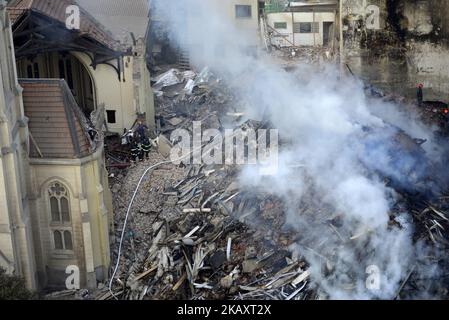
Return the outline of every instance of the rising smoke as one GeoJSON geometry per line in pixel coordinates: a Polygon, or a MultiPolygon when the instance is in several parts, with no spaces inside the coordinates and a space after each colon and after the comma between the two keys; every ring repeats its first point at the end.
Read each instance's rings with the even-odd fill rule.
{"type": "Polygon", "coordinates": [[[317,289],[330,299],[347,299],[394,298],[401,283],[413,264],[428,252],[424,245],[412,242],[413,225],[409,214],[404,210],[393,210],[400,198],[393,188],[387,187],[382,177],[391,176],[400,184],[407,186],[418,180],[427,168],[418,169],[418,161],[408,154],[400,155],[401,163],[392,160],[392,142],[399,129],[411,136],[427,139],[426,152],[438,156],[431,130],[409,115],[405,115],[394,105],[381,102],[370,102],[364,92],[362,83],[352,78],[341,78],[339,70],[330,65],[320,69],[300,64],[294,72],[287,72],[262,52],[256,57],[249,48],[259,40],[253,38],[258,25],[243,19],[237,27],[233,22],[235,12],[225,12],[229,5],[217,0],[160,0],[154,1],[155,14],[167,23],[171,40],[188,51],[194,65],[211,67],[237,94],[249,118],[267,118],[279,132],[280,136],[290,142],[280,155],[280,169],[276,176],[262,177],[256,168],[246,167],[239,176],[242,186],[265,190],[282,198],[286,204],[287,221],[301,236],[297,243],[291,247],[292,253],[304,256],[310,265],[311,278],[317,289]],[[331,206],[336,215],[323,217],[318,206],[315,217],[298,214],[305,198],[311,191],[321,207],[331,206]],[[380,270],[380,290],[366,288],[367,268],[374,265],[380,270]],[[416,177],[403,178],[413,171],[416,177]]]}

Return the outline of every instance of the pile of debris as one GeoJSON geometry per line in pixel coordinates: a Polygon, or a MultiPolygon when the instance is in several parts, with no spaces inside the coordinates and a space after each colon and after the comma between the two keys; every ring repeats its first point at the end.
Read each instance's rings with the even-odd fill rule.
{"type": "MultiPolygon", "coordinates": [[[[237,166],[225,165],[191,165],[185,161],[178,166],[172,163],[160,153],[152,150],[150,159],[132,166],[132,170],[125,171],[111,179],[114,195],[116,241],[112,246],[112,262],[118,261],[117,272],[111,282],[111,290],[105,287],[96,297],[100,299],[319,299],[328,298],[313,281],[305,253],[312,253],[321,259],[323,275],[331,275],[339,261],[335,261],[333,252],[345,247],[357,247],[367,234],[355,234],[339,223],[342,214],[325,202],[310,181],[299,202],[293,205],[298,219],[303,224],[294,230],[287,221],[286,205],[292,208],[292,204],[264,190],[242,188],[238,183],[239,170],[237,166]],[[323,243],[318,233],[315,237],[307,237],[300,228],[314,228],[323,232],[330,241],[323,243]],[[130,208],[130,219],[124,231],[125,214],[135,192],[135,200],[130,208]],[[141,186],[136,190],[139,180],[143,180],[141,186]],[[154,168],[141,178],[150,167],[154,168]]],[[[169,69],[154,80],[160,91],[157,95],[159,115],[158,131],[161,136],[167,135],[175,129],[182,128],[190,130],[192,121],[209,119],[211,128],[219,128],[229,115],[230,102],[236,99],[207,68],[198,74],[169,69]]],[[[402,228],[397,218],[402,212],[410,212],[415,225],[414,241],[423,241],[440,250],[448,251],[449,241],[446,231],[449,225],[449,196],[441,195],[431,200],[424,200],[403,193],[390,214],[390,225],[402,228]]],[[[411,297],[416,290],[428,290],[431,282],[435,296],[448,297],[446,278],[424,279],[419,271],[428,261],[410,268],[397,293],[396,298],[411,297]]],[[[433,262],[448,267],[447,259],[438,254],[433,262]]],[[[237,125],[260,127],[265,124],[255,121],[242,122],[237,125]]],[[[303,168],[297,167],[298,175],[308,180],[303,168]]]]}
{"type": "MultiPolygon", "coordinates": [[[[364,235],[350,235],[338,225],[339,214],[311,194],[298,204],[298,214],[308,227],[329,228],[334,234],[334,245],[323,247],[317,244],[317,239],[304,239],[300,232],[287,227],[283,200],[265,192],[256,190],[240,190],[236,181],[237,170],[231,167],[219,166],[191,166],[180,168],[173,165],[165,165],[153,172],[137,195],[138,200],[133,208],[133,217],[127,232],[119,273],[113,288],[114,295],[120,299],[308,299],[326,298],[310,283],[307,260],[301,255],[293,254],[290,249],[292,244],[300,244],[304,250],[308,250],[323,258],[323,272],[331,272],[333,263],[331,252],[341,245],[350,245],[364,235]]],[[[439,247],[449,247],[448,238],[444,231],[449,227],[447,211],[449,207],[449,197],[441,197],[437,203],[413,203],[412,211],[417,227],[414,240],[424,240],[439,247]]],[[[398,296],[428,285],[429,279],[422,279],[412,274],[404,282],[398,296]]],[[[141,165],[131,179],[135,183],[125,180],[123,186],[135,186],[136,178],[146,166],[141,165]]],[[[129,190],[123,190],[115,203],[127,203],[125,194],[130,194],[129,190]]],[[[405,201],[404,206],[396,205],[399,213],[412,201],[405,201]]],[[[123,221],[122,215],[116,224],[119,232],[123,221]]],[[[442,283],[438,293],[447,296],[442,283]]],[[[399,223],[393,219],[397,213],[391,212],[392,224],[399,223]]],[[[126,208],[120,207],[117,212],[120,217],[126,208]]],[[[106,298],[113,298],[112,294],[106,294],[106,298]]]]}
{"type": "Polygon", "coordinates": [[[222,126],[219,117],[229,111],[235,114],[235,108],[238,107],[238,103],[230,89],[224,85],[222,80],[218,77],[206,67],[198,74],[190,70],[182,72],[177,69],[171,68],[167,71],[155,77],[153,86],[155,91],[158,114],[156,115],[157,127],[158,133],[167,136],[175,129],[187,129],[191,127],[192,121],[200,121],[211,128],[220,129],[222,126]]]}

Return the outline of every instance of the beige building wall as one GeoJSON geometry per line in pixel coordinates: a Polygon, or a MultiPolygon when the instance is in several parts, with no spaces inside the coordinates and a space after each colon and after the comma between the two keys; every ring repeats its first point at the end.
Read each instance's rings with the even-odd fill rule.
{"type": "Polygon", "coordinates": [[[80,271],[82,287],[96,288],[96,281],[104,281],[108,276],[107,271],[110,263],[109,250],[109,234],[111,225],[112,209],[112,199],[109,189],[104,161],[103,149],[101,148],[92,155],[82,159],[67,160],[31,159],[32,182],[30,186],[30,205],[32,211],[40,214],[33,215],[33,223],[35,234],[35,242],[40,244],[36,248],[38,260],[38,270],[41,282],[54,287],[64,287],[66,276],[65,271],[68,266],[73,265],[77,266],[80,271]],[[70,210],[70,224],[62,226],[52,226],[50,202],[48,190],[55,183],[60,183],[67,191],[70,210]],[[72,231],[73,250],[56,250],[52,231],[61,229],[72,231]]]}
{"type": "Polygon", "coordinates": [[[334,23],[336,18],[335,14],[331,12],[282,12],[280,13],[271,13],[267,14],[267,24],[277,31],[277,32],[272,39],[273,44],[278,46],[285,47],[292,46],[292,44],[296,46],[323,46],[323,38],[324,22],[334,23]],[[315,22],[318,23],[318,33],[294,33],[293,27],[293,23],[301,23],[303,22],[311,23],[315,22]],[[275,28],[275,23],[286,23],[286,28],[275,28]]]}
{"type": "MultiPolygon", "coordinates": [[[[123,59],[123,69],[121,73],[121,81],[117,72],[112,66],[104,64],[97,65],[95,69],[91,66],[91,60],[85,53],[77,52],[70,52],[82,65],[88,73],[93,87],[93,109],[101,105],[105,105],[105,111],[111,111],[115,112],[115,123],[107,123],[109,130],[113,132],[122,133],[124,128],[129,129],[135,122],[138,114],[145,113],[147,122],[150,126],[154,126],[154,97],[151,89],[150,76],[149,72],[146,66],[145,55],[145,46],[140,46],[135,50],[138,54],[131,56],[125,56],[123,59]]],[[[58,53],[55,52],[38,55],[32,62],[24,58],[18,63],[19,73],[26,78],[28,65],[36,63],[39,73],[40,78],[59,78],[58,53]]],[[[72,64],[75,86],[82,81],[76,77],[80,72],[75,69],[76,65],[72,64]]]]}
{"type": "Polygon", "coordinates": [[[230,0],[226,1],[214,0],[216,6],[218,6],[226,13],[228,17],[234,24],[236,28],[239,32],[243,32],[248,34],[249,46],[257,46],[260,44],[259,35],[259,13],[258,0],[230,0]],[[251,17],[245,18],[240,18],[236,17],[236,5],[246,5],[251,6],[251,17]]]}
{"type": "MultiPolygon", "coordinates": [[[[112,199],[108,184],[107,173],[104,164],[104,149],[102,145],[97,146],[96,152],[82,159],[32,159],[28,158],[29,144],[28,120],[24,115],[22,89],[18,83],[10,23],[3,8],[0,12],[0,99],[0,266],[5,267],[8,272],[23,276],[29,288],[37,290],[48,285],[65,289],[66,272],[67,265],[76,265],[80,271],[81,287],[95,288],[97,282],[107,279],[110,261],[109,250],[109,233],[113,227],[112,199]],[[58,226],[52,225],[49,187],[58,182],[65,190],[69,205],[70,222],[58,226]],[[52,230],[62,228],[71,232],[73,250],[56,250],[52,230]]],[[[117,87],[118,79],[115,72],[117,81],[110,81],[111,89],[103,85],[101,78],[96,81],[102,89],[115,94],[117,87]]],[[[133,96],[132,77],[128,77],[129,81],[123,91],[124,100],[133,96]]],[[[106,98],[106,93],[102,91],[102,97],[106,98]]],[[[108,71],[103,70],[106,79],[108,71]]],[[[130,76],[133,72],[124,70],[130,76]]],[[[5,2],[0,0],[0,6],[5,2]]]]}
{"type": "Polygon", "coordinates": [[[124,70],[122,72],[122,80],[119,81],[117,71],[110,66],[103,64],[97,65],[95,70],[90,64],[90,59],[86,54],[78,52],[72,52],[83,64],[91,74],[95,89],[97,105],[104,104],[106,110],[115,111],[116,119],[116,123],[108,123],[108,129],[113,132],[122,133],[124,128],[130,129],[135,122],[138,114],[146,113],[148,125],[154,127],[154,98],[149,80],[150,75],[146,65],[145,59],[140,57],[126,56],[123,59],[124,70]],[[136,68],[140,73],[135,73],[136,68]]]}
{"type": "MultiPolygon", "coordinates": [[[[24,276],[29,288],[37,288],[36,270],[32,237],[30,213],[27,200],[26,186],[26,167],[27,155],[26,151],[28,138],[27,120],[24,116],[20,85],[18,85],[13,48],[10,22],[5,10],[0,10],[0,69],[1,74],[0,81],[0,265],[9,271],[24,276]]],[[[0,5],[5,3],[1,0],[0,5]]]]}
{"type": "Polygon", "coordinates": [[[226,1],[214,0],[210,0],[206,5],[201,7],[199,13],[197,7],[193,4],[182,17],[178,17],[177,23],[181,24],[184,28],[182,30],[183,34],[178,35],[181,47],[187,51],[190,55],[190,62],[192,66],[200,69],[206,66],[220,66],[223,58],[231,55],[237,50],[256,55],[261,43],[259,24],[259,6],[257,0],[230,0],[226,1]],[[249,16],[237,16],[237,6],[244,6],[249,7],[249,16]],[[207,22],[213,26],[208,30],[207,22]],[[239,36],[235,37],[238,32],[239,36]]]}

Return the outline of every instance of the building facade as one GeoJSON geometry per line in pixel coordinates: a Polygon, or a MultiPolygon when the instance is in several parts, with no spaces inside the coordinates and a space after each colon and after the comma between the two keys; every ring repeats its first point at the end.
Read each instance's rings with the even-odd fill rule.
{"type": "Polygon", "coordinates": [[[446,18],[449,13],[449,5],[448,1],[426,0],[409,1],[405,0],[392,1],[382,0],[341,0],[344,47],[342,51],[343,60],[357,76],[383,90],[401,95],[412,99],[416,98],[417,84],[422,83],[424,87],[424,100],[449,101],[449,66],[447,62],[449,58],[449,25],[446,18]]]}
{"type": "Polygon", "coordinates": [[[337,2],[326,1],[324,2],[314,2],[310,3],[304,2],[291,2],[284,7],[279,5],[270,7],[268,6],[265,14],[272,45],[279,47],[319,46],[330,47],[335,47],[336,43],[335,39],[336,35],[337,18],[338,18],[337,12],[338,6],[337,2]]]}
{"type": "MultiPolygon", "coordinates": [[[[145,34],[137,34],[136,27],[126,33],[126,21],[133,21],[133,17],[119,18],[115,19],[115,34],[102,24],[87,10],[78,1],[70,0],[51,1],[43,0],[14,0],[7,4],[12,23],[14,41],[16,48],[17,67],[19,78],[62,78],[66,80],[77,102],[87,116],[102,107],[108,131],[122,133],[124,129],[132,127],[138,117],[145,118],[149,127],[154,126],[154,99],[150,84],[150,75],[146,65],[145,34]],[[74,4],[80,9],[74,13],[79,16],[79,29],[67,29],[67,22],[70,17],[65,11],[74,4]]],[[[148,9],[144,13],[147,23],[140,21],[140,29],[146,30],[148,22],[148,9]]],[[[101,12],[93,11],[101,18],[101,12]]]]}
{"type": "Polygon", "coordinates": [[[109,259],[109,234],[112,230],[112,205],[104,159],[104,149],[101,130],[93,125],[83,111],[67,81],[63,79],[49,79],[37,78],[17,80],[13,38],[13,25],[9,19],[4,0],[0,2],[0,38],[2,45],[0,49],[1,82],[0,87],[0,144],[2,152],[0,158],[0,265],[9,272],[24,276],[30,289],[57,288],[66,288],[67,271],[76,268],[79,272],[80,287],[95,288],[98,281],[103,281],[108,277],[109,259]]]}

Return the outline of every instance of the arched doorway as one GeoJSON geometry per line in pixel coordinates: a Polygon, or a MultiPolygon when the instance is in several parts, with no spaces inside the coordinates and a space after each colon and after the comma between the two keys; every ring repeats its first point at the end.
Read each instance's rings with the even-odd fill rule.
{"type": "Polygon", "coordinates": [[[54,78],[65,79],[73,95],[79,106],[87,116],[96,108],[95,90],[92,78],[85,66],[73,55],[68,52],[48,52],[34,56],[21,59],[17,61],[17,69],[20,78],[54,78]]]}

